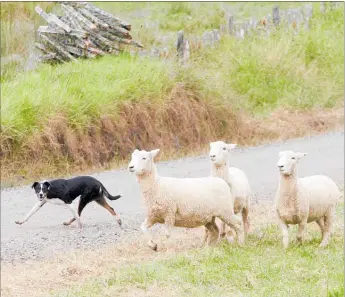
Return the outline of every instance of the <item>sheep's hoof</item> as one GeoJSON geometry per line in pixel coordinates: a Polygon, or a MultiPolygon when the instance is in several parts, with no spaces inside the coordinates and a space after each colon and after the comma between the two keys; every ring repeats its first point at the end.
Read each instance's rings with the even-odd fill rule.
{"type": "Polygon", "coordinates": [[[238,241],[238,245],[241,246],[243,245],[245,241],[245,237],[244,233],[241,234],[237,236],[238,241]]]}
{"type": "Polygon", "coordinates": [[[153,251],[157,251],[157,244],[152,241],[150,241],[149,240],[148,245],[153,251]]]}
{"type": "Polygon", "coordinates": [[[228,243],[233,244],[234,242],[235,241],[233,236],[229,236],[226,238],[228,243]]]}
{"type": "Polygon", "coordinates": [[[321,248],[325,248],[326,247],[328,243],[322,242],[321,243],[319,246],[321,248]]]}

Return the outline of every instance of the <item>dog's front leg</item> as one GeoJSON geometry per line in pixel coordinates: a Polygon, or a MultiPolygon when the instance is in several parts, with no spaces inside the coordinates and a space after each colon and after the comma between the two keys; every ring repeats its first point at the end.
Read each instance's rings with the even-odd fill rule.
{"type": "Polygon", "coordinates": [[[80,219],[80,216],[79,216],[77,211],[74,205],[71,203],[72,204],[67,204],[67,206],[72,213],[75,220],[77,221],[78,225],[79,228],[83,228],[82,227],[80,219]]]}
{"type": "Polygon", "coordinates": [[[41,208],[47,201],[45,199],[41,201],[39,201],[35,204],[31,210],[26,216],[23,220],[20,221],[20,220],[15,221],[16,224],[20,224],[20,225],[27,221],[36,211],[37,213],[37,210],[41,208]]]}

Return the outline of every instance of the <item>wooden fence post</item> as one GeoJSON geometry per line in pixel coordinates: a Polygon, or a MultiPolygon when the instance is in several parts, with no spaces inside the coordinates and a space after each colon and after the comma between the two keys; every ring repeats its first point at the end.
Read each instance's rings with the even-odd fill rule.
{"type": "Polygon", "coordinates": [[[278,26],[280,22],[279,9],[279,7],[278,6],[274,6],[273,9],[272,13],[273,17],[273,24],[276,26],[278,26]]]}
{"type": "Polygon", "coordinates": [[[257,26],[257,21],[255,17],[251,19],[252,23],[252,30],[256,30],[257,26]]]}
{"type": "Polygon", "coordinates": [[[187,65],[190,55],[190,48],[189,43],[187,39],[184,40],[183,51],[183,59],[182,61],[185,66],[187,65]]]}
{"type": "Polygon", "coordinates": [[[234,16],[230,16],[228,22],[229,30],[229,34],[232,35],[234,34],[234,16]]]}
{"type": "Polygon", "coordinates": [[[215,29],[213,29],[213,34],[215,43],[219,42],[220,40],[220,35],[219,30],[215,29]]]}
{"type": "Polygon", "coordinates": [[[184,35],[183,31],[179,31],[177,35],[177,52],[178,58],[181,62],[183,58],[184,46],[184,35]]]}
{"type": "Polygon", "coordinates": [[[188,60],[189,60],[190,54],[190,48],[188,40],[185,39],[183,31],[179,31],[178,33],[177,44],[177,53],[179,61],[185,65],[186,65],[188,60]]]}
{"type": "Polygon", "coordinates": [[[312,16],[313,10],[313,6],[311,4],[307,4],[306,6],[305,4],[305,29],[308,30],[309,28],[309,21],[312,16]]]}

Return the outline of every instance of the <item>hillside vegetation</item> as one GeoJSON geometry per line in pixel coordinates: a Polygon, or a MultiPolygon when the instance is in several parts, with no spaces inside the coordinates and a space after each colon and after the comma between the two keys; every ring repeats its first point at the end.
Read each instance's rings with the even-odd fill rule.
{"type": "MultiPolygon", "coordinates": [[[[107,57],[55,66],[42,65],[33,71],[20,73],[7,77],[2,84],[1,124],[2,130],[1,146],[5,171],[10,175],[32,176],[45,174],[43,167],[55,173],[88,168],[92,166],[105,166],[114,160],[122,160],[134,147],[149,148],[156,145],[174,150],[173,144],[178,143],[178,147],[188,151],[204,145],[209,139],[225,137],[237,140],[242,144],[253,144],[253,136],[259,133],[252,127],[245,126],[243,120],[246,115],[263,118],[278,108],[301,110],[341,106],[344,96],[344,43],[344,11],[340,8],[321,14],[315,5],[310,31],[301,30],[298,35],[281,29],[267,37],[248,36],[243,41],[226,35],[216,47],[199,49],[192,52],[189,67],[182,67],[173,59],[164,60],[132,57],[126,53],[116,57],[107,57]],[[35,167],[37,158],[41,159],[41,168],[35,167]],[[30,166],[18,166],[24,162],[30,166]]],[[[211,25],[215,27],[226,21],[219,7],[211,3],[208,11],[204,6],[193,3],[178,4],[158,3],[101,3],[106,8],[123,9],[122,14],[132,11],[138,6],[153,7],[149,19],[159,11],[167,11],[167,16],[159,22],[159,29],[162,33],[183,29],[188,33],[200,34],[211,25]],[[181,20],[182,28],[175,24],[176,18],[181,20]]],[[[149,40],[147,32],[133,25],[133,31],[149,40]]],[[[250,5],[246,2],[243,7],[237,7],[239,15],[246,16],[244,12],[250,5]]],[[[266,3],[258,6],[258,11],[270,10],[273,6],[266,3]]]]}

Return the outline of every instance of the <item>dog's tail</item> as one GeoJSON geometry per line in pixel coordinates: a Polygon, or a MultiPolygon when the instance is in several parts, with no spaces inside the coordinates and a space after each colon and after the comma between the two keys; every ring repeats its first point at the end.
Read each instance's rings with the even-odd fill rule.
{"type": "Polygon", "coordinates": [[[120,198],[122,196],[120,195],[113,196],[110,194],[109,193],[103,185],[104,184],[101,184],[100,193],[101,193],[110,200],[116,200],[120,198]]]}

